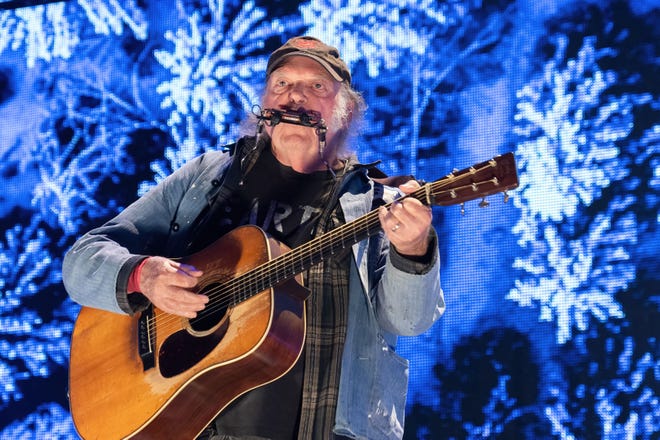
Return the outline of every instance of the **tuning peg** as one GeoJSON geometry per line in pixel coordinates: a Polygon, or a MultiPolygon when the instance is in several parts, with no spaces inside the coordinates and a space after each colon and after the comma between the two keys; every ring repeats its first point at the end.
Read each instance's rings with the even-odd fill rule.
{"type": "Polygon", "coordinates": [[[465,205],[466,204],[462,203],[460,205],[460,211],[461,215],[465,215],[465,205]]]}
{"type": "Polygon", "coordinates": [[[486,199],[484,196],[478,206],[482,208],[485,208],[489,206],[490,204],[486,199]]]}
{"type": "Polygon", "coordinates": [[[510,197],[507,191],[505,191],[503,192],[504,196],[504,203],[507,203],[508,202],[510,197]]]}

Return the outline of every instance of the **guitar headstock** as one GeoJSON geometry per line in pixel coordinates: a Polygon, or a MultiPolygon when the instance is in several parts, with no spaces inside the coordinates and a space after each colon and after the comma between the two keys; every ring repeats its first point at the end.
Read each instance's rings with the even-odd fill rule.
{"type": "Polygon", "coordinates": [[[414,193],[414,197],[429,205],[449,206],[484,197],[516,188],[519,185],[514,154],[510,152],[464,169],[453,172],[438,180],[426,184],[414,193]]]}

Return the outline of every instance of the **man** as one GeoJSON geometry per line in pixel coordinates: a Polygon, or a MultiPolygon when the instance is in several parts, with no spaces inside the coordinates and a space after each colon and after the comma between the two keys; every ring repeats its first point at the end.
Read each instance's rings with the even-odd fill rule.
{"type": "MultiPolygon", "coordinates": [[[[400,439],[403,434],[403,416],[407,387],[407,362],[394,353],[397,335],[415,335],[427,330],[445,309],[440,285],[437,237],[433,229],[431,209],[412,197],[383,206],[401,193],[368,177],[373,167],[359,164],[347,146],[353,124],[361,118],[365,106],[360,95],[351,88],[351,74],[336,49],[310,37],[295,37],[272,53],[267,66],[267,81],[256,135],[242,138],[226,152],[207,153],[190,162],[106,224],[84,235],[66,255],[63,266],[64,283],[71,297],[82,305],[128,314],[135,314],[150,304],[170,314],[193,319],[205,309],[210,297],[194,289],[203,272],[171,258],[195,253],[242,224],[255,224],[292,249],[376,209],[382,231],[323,261],[303,273],[304,285],[313,292],[306,301],[307,326],[304,347],[296,363],[283,377],[236,398],[203,433],[201,437],[214,439],[328,439],[337,438],[400,439]]],[[[398,187],[406,194],[420,187],[414,180],[398,187]]]]}

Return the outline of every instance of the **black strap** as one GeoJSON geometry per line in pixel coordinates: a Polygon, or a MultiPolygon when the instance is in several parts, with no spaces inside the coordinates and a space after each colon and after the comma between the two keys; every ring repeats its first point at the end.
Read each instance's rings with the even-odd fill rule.
{"type": "Polygon", "coordinates": [[[197,217],[191,226],[186,249],[189,253],[199,241],[197,236],[200,232],[205,230],[208,222],[232,195],[241,184],[244,177],[252,167],[265,144],[265,142],[259,138],[249,137],[245,137],[240,139],[234,144],[228,147],[233,160],[217,185],[218,187],[217,191],[210,193],[208,197],[208,202],[205,208],[197,217]]]}
{"type": "Polygon", "coordinates": [[[379,169],[374,167],[370,167],[367,172],[368,177],[372,180],[383,185],[393,187],[397,187],[411,180],[415,180],[422,184],[424,182],[418,181],[413,175],[407,175],[387,176],[384,172],[379,169]]]}

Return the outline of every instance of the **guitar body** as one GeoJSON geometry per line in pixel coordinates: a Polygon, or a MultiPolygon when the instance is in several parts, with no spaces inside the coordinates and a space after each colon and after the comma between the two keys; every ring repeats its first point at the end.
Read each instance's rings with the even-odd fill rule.
{"type": "MultiPolygon", "coordinates": [[[[295,363],[300,355],[305,337],[305,302],[308,292],[301,284],[298,276],[223,309],[216,322],[202,329],[193,327],[189,319],[173,316],[154,308],[148,326],[154,339],[148,340],[154,357],[151,365],[139,355],[144,352],[145,341],[137,337],[141,329],[140,315],[133,317],[83,307],[76,321],[71,342],[69,397],[74,424],[83,439],[157,439],[170,438],[193,439],[230,403],[245,392],[273,381],[285,374],[295,363]]],[[[286,247],[265,235],[258,227],[246,226],[232,231],[202,251],[182,260],[202,270],[204,274],[199,283],[200,292],[210,289],[221,280],[234,278],[287,251],[286,247]]]]}

